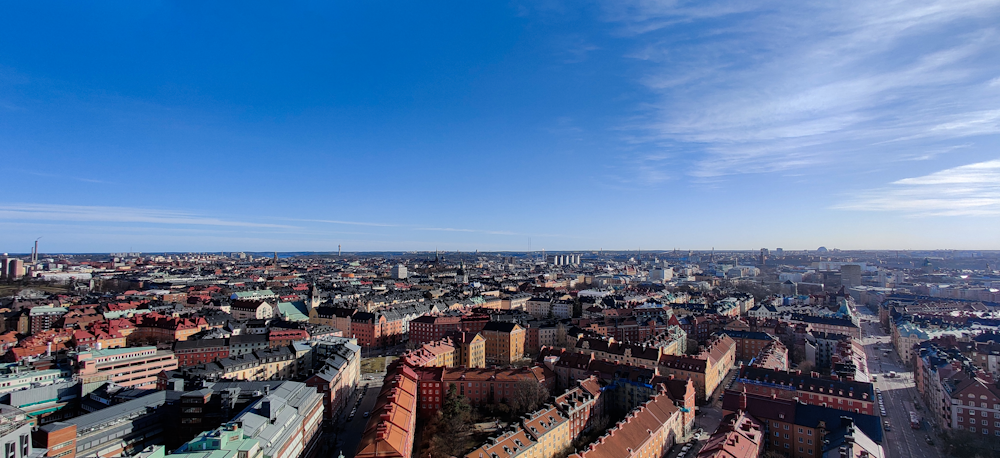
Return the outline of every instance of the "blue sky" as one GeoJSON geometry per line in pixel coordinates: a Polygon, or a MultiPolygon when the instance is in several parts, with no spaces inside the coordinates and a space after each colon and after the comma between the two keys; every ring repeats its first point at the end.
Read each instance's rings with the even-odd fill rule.
{"type": "Polygon", "coordinates": [[[298,250],[434,250],[618,249],[887,248],[1000,249],[1000,1],[774,2],[615,1],[599,2],[331,2],[203,4],[199,2],[20,2],[0,6],[0,251],[25,252],[38,236],[44,252],[298,250]]]}

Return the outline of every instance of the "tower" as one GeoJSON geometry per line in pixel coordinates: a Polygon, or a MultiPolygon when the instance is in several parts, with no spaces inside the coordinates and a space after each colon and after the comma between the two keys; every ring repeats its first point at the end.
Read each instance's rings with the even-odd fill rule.
{"type": "Polygon", "coordinates": [[[321,302],[321,297],[319,289],[313,281],[310,288],[310,299],[308,303],[309,315],[311,318],[313,315],[315,310],[320,306],[321,302]]]}

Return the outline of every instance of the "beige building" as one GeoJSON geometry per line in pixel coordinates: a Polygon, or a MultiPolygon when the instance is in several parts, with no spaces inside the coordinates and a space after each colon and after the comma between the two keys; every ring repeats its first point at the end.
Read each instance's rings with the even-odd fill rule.
{"type": "Polygon", "coordinates": [[[526,332],[522,327],[514,323],[496,322],[489,322],[484,326],[482,334],[485,339],[485,364],[507,365],[520,360],[524,357],[525,336],[526,332]]]}

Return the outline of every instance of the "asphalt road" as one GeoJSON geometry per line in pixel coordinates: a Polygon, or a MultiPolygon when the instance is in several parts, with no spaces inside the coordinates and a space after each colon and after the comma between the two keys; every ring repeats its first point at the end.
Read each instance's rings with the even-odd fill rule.
{"type": "Polygon", "coordinates": [[[334,426],[334,433],[330,437],[332,453],[326,456],[336,458],[342,453],[345,458],[353,457],[369,419],[364,417],[363,413],[371,411],[375,404],[382,382],[381,378],[374,380],[362,380],[366,390],[362,397],[355,416],[348,422],[346,415],[349,415],[351,409],[346,409],[345,417],[334,426]]]}
{"type": "Polygon", "coordinates": [[[941,442],[929,425],[928,421],[923,421],[920,430],[911,429],[909,411],[915,411],[922,419],[926,414],[926,405],[917,410],[914,404],[918,397],[912,374],[898,359],[894,350],[890,352],[888,357],[882,356],[882,351],[874,349],[876,344],[883,349],[891,348],[890,337],[883,332],[875,316],[866,311],[862,316],[863,336],[862,342],[867,353],[869,372],[879,378],[874,387],[880,388],[887,416],[881,418],[890,422],[891,431],[886,431],[883,443],[887,458],[944,458],[938,447],[941,442]],[[935,446],[928,445],[925,439],[929,434],[934,440],[935,446]],[[886,375],[891,371],[897,372],[897,378],[890,378],[886,375]]]}

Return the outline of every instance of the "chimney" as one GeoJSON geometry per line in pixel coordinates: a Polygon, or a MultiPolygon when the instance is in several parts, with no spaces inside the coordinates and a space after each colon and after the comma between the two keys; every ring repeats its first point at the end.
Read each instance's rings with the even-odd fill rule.
{"type": "Polygon", "coordinates": [[[102,348],[102,344],[99,340],[96,344],[96,348],[97,350],[101,350],[102,348]]]}
{"type": "Polygon", "coordinates": [[[46,356],[51,356],[52,348],[52,343],[50,342],[49,341],[46,345],[46,356]]]}

